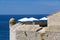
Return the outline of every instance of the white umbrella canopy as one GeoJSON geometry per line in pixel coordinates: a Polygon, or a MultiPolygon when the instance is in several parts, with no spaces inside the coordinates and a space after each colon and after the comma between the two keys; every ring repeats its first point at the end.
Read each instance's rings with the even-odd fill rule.
{"type": "Polygon", "coordinates": [[[44,17],[40,19],[38,20],[48,20],[48,18],[44,17]]]}
{"type": "Polygon", "coordinates": [[[22,22],[26,21],[30,21],[39,20],[37,19],[32,17],[30,18],[25,18],[27,17],[17,20],[22,22]]]}
{"type": "Polygon", "coordinates": [[[23,22],[24,21],[28,21],[28,18],[24,17],[26,18],[24,18],[17,20],[23,22]]]}
{"type": "Polygon", "coordinates": [[[32,17],[30,18],[29,19],[29,20],[34,21],[35,20],[39,20],[37,19],[32,17]]]}

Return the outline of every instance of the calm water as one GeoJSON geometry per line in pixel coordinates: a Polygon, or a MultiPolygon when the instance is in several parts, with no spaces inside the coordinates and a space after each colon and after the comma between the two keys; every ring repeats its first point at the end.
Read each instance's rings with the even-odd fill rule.
{"type": "Polygon", "coordinates": [[[16,21],[21,18],[26,17],[34,17],[39,19],[43,17],[48,16],[48,14],[43,14],[45,15],[42,14],[40,15],[0,15],[0,40],[9,40],[9,19],[13,17],[17,20],[16,21]]]}

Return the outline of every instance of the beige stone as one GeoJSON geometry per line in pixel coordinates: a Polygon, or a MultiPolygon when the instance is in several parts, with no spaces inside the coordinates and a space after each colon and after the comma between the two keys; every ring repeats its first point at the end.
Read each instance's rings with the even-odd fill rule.
{"type": "Polygon", "coordinates": [[[47,30],[54,31],[59,31],[60,29],[60,12],[56,12],[56,13],[49,16],[48,17],[48,27],[49,29],[47,30]]]}

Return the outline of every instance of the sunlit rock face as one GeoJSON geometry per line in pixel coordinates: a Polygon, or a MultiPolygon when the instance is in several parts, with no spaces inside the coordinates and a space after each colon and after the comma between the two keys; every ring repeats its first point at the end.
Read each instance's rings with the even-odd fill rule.
{"type": "Polygon", "coordinates": [[[30,24],[23,24],[19,22],[20,23],[13,24],[11,24],[15,22],[13,22],[14,20],[15,19],[11,19],[10,22],[9,26],[10,24],[9,28],[10,26],[10,40],[41,40],[40,35],[40,31],[39,33],[40,29],[37,33],[36,29],[37,30],[41,28],[38,24],[36,26],[34,23],[30,24]],[[11,20],[12,20],[12,21],[11,22],[11,20]]]}
{"type": "Polygon", "coordinates": [[[31,22],[27,21],[21,22],[16,23],[16,22],[14,18],[11,18],[9,22],[10,34],[10,40],[44,40],[45,28],[46,30],[45,24],[43,27],[38,23],[40,22],[31,22]]]}
{"type": "Polygon", "coordinates": [[[48,21],[47,26],[48,24],[47,30],[46,30],[44,39],[47,40],[60,40],[60,12],[57,12],[53,14],[48,16],[48,18],[47,16],[48,20],[47,23],[48,21]]]}
{"type": "Polygon", "coordinates": [[[50,31],[59,31],[60,29],[60,12],[56,12],[56,13],[49,16],[48,17],[48,26],[50,31]]]}

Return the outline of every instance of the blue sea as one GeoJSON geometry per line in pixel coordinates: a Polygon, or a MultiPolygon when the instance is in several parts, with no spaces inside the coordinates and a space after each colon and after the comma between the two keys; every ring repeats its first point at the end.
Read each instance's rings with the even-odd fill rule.
{"type": "Polygon", "coordinates": [[[13,17],[14,18],[15,18],[18,23],[18,21],[17,20],[24,17],[29,17],[27,18],[32,17],[39,19],[43,17],[45,17],[49,15],[47,14],[41,14],[39,15],[0,15],[0,40],[9,40],[9,19],[13,17]]]}

